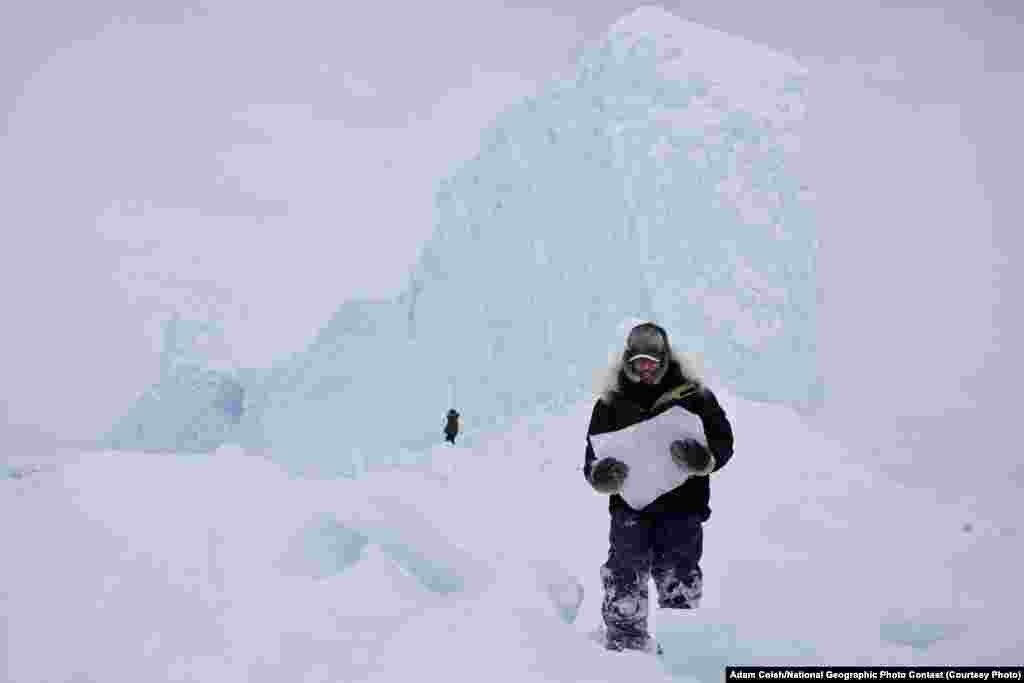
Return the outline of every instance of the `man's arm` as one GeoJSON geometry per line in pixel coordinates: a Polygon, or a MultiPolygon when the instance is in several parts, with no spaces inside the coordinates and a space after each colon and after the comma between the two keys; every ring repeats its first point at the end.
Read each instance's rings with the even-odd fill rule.
{"type": "Polygon", "coordinates": [[[700,393],[700,406],[697,414],[701,417],[707,441],[715,460],[715,466],[713,471],[717,471],[726,465],[733,455],[734,449],[734,438],[731,424],[724,410],[711,390],[704,386],[700,393]]]}
{"type": "Polygon", "coordinates": [[[590,439],[590,435],[607,431],[607,412],[603,401],[598,400],[592,410],[592,414],[587,433],[584,465],[583,472],[588,484],[591,483],[591,476],[592,468],[596,458],[590,439]]]}
{"type": "Polygon", "coordinates": [[[620,492],[630,469],[625,463],[613,458],[608,457],[597,459],[589,437],[593,434],[603,433],[611,431],[611,412],[608,406],[602,401],[598,401],[593,409],[590,425],[588,429],[583,472],[588,483],[598,492],[604,494],[615,494],[620,492]]]}

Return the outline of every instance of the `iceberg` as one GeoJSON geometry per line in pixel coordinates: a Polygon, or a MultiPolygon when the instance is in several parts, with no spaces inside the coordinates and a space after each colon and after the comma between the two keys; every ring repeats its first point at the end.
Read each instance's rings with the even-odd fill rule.
{"type": "Polygon", "coordinates": [[[462,415],[461,445],[517,416],[543,410],[556,411],[590,392],[593,374],[621,342],[623,319],[653,319],[668,328],[678,349],[700,355],[709,375],[742,397],[811,409],[821,402],[822,388],[816,361],[817,249],[811,191],[798,169],[807,72],[797,61],[741,39],[688,22],[662,10],[646,6],[625,17],[579,55],[575,71],[501,113],[482,135],[479,152],[440,182],[435,199],[435,226],[409,273],[408,283],[394,299],[345,301],[307,347],[266,370],[248,374],[245,412],[233,434],[240,444],[266,449],[300,475],[357,476],[368,467],[416,459],[441,438],[444,413],[454,406],[462,415]]]}

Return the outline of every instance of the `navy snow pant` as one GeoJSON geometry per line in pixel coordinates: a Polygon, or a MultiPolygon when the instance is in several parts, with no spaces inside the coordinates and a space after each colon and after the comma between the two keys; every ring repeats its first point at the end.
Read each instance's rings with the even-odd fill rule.
{"type": "Polygon", "coordinates": [[[648,585],[650,578],[654,579],[659,607],[686,609],[697,607],[702,593],[702,574],[699,563],[702,553],[703,532],[701,518],[691,513],[658,512],[654,514],[635,511],[624,505],[613,508],[611,514],[610,547],[608,559],[601,569],[604,596],[602,610],[608,641],[642,641],[648,637],[648,585]]]}

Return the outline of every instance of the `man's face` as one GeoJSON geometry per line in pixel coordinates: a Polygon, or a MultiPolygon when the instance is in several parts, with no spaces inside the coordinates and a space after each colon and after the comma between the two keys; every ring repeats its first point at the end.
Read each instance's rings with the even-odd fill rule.
{"type": "Polygon", "coordinates": [[[656,377],[661,364],[660,362],[649,358],[638,358],[631,361],[632,368],[643,383],[650,384],[656,383],[656,377]]]}

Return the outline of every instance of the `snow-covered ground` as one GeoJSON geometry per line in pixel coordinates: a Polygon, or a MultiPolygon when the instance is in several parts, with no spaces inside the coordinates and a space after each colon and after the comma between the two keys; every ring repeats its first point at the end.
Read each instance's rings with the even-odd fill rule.
{"type": "Polygon", "coordinates": [[[918,664],[1020,664],[1024,657],[1019,576],[1021,505],[1012,488],[989,487],[991,499],[940,500],[933,489],[910,489],[859,463],[868,462],[784,408],[743,401],[719,392],[736,430],[737,456],[713,481],[712,518],[706,527],[704,607],[688,613],[655,612],[651,624],[668,652],[662,661],[643,655],[606,653],[587,637],[599,621],[599,567],[606,555],[607,502],[586,485],[579,470],[591,402],[583,401],[564,414],[536,414],[472,448],[437,445],[429,468],[374,470],[357,480],[307,480],[290,477],[271,460],[230,446],[206,456],[81,451],[33,468],[23,458],[0,483],[0,522],[5,558],[0,562],[7,680],[19,683],[70,681],[204,681],[592,681],[719,680],[725,663],[918,664]]]}

